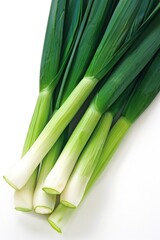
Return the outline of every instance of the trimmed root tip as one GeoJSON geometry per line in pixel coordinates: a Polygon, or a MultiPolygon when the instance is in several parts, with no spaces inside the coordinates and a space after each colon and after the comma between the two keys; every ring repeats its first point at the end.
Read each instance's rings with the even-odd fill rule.
{"type": "Polygon", "coordinates": [[[56,190],[51,188],[45,187],[43,187],[42,190],[49,194],[54,195],[61,195],[59,194],[61,193],[56,190]]]}
{"type": "Polygon", "coordinates": [[[65,206],[69,208],[75,209],[76,208],[78,207],[73,204],[67,201],[63,200],[61,200],[60,203],[65,206]]]}
{"type": "Polygon", "coordinates": [[[27,213],[28,212],[32,212],[32,209],[24,208],[19,207],[15,207],[15,210],[18,211],[27,213]]]}
{"type": "Polygon", "coordinates": [[[45,206],[36,206],[34,210],[35,212],[35,213],[43,215],[47,215],[52,213],[53,209],[50,208],[45,206]]]}
{"type": "Polygon", "coordinates": [[[7,177],[3,176],[3,179],[13,188],[18,191],[19,190],[21,189],[16,188],[18,187],[14,185],[7,177]]]}
{"type": "Polygon", "coordinates": [[[58,233],[62,233],[62,231],[54,222],[49,219],[48,220],[48,221],[52,228],[58,232],[58,233]]]}

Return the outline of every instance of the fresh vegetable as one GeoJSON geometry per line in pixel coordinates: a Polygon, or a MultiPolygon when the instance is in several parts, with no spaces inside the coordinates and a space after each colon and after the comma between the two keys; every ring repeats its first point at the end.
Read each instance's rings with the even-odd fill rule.
{"type": "MultiPolygon", "coordinates": [[[[160,59],[160,52],[158,52],[152,61],[149,67],[145,73],[141,75],[135,88],[125,108],[121,117],[112,128],[107,139],[100,157],[98,161],[89,183],[87,186],[87,190],[85,194],[86,195],[100,175],[105,168],[107,164],[118,147],[126,134],[132,125],[137,119],[146,109],[152,102],[159,92],[160,90],[160,67],[159,63],[160,59]]],[[[69,208],[61,204],[60,203],[48,220],[50,224],[56,231],[61,232],[66,224],[68,220],[75,211],[71,208],[69,208]]]]}
{"type": "Polygon", "coordinates": [[[160,91],[160,68],[159,64],[160,58],[160,51],[158,51],[150,67],[141,80],[137,85],[122,115],[122,116],[114,126],[111,131],[105,145],[104,149],[102,153],[100,162],[97,165],[90,181],[87,188],[89,189],[90,187],[100,174],[119,145],[128,130],[137,119],[146,109],[151,103],[160,91]]]}
{"type": "MultiPolygon", "coordinates": [[[[60,194],[64,189],[72,171],[77,161],[79,156],[90,137],[92,133],[99,121],[103,113],[107,111],[108,109],[116,100],[128,86],[143,69],[145,66],[151,59],[160,46],[160,44],[158,40],[160,35],[160,27],[157,32],[157,28],[153,29],[152,25],[146,30],[149,30],[150,34],[148,34],[148,31],[143,33],[141,36],[143,40],[139,39],[136,43],[136,46],[132,46],[126,55],[118,65],[113,72],[104,85],[96,95],[90,105],[88,109],[78,125],[72,134],[70,138],[62,152],[58,160],[46,179],[43,189],[48,193],[56,194],[60,194]],[[154,46],[150,45],[152,42],[154,34],[157,37],[153,42],[154,46]],[[157,47],[156,44],[156,40],[157,39],[157,47]]],[[[157,17],[160,18],[160,16],[157,17]]]]}
{"type": "Polygon", "coordinates": [[[104,169],[127,132],[135,121],[151,103],[160,90],[160,69],[159,65],[160,55],[160,4],[158,0],[100,0],[52,0],[43,50],[40,70],[39,95],[24,146],[21,161],[17,162],[3,178],[16,190],[14,196],[16,210],[24,211],[34,211],[39,214],[51,214],[48,220],[52,227],[61,232],[69,215],[74,212],[71,208],[78,207],[104,169]]]}
{"type": "MultiPolygon", "coordinates": [[[[95,54],[88,70],[85,76],[64,103],[61,107],[54,115],[41,134],[22,160],[17,163],[11,175],[9,172],[5,178],[8,182],[12,186],[16,189],[22,188],[26,183],[35,169],[41,161],[57,140],[60,135],[84,102],[85,100],[98,83],[103,77],[104,73],[99,74],[107,64],[111,60],[114,53],[120,48],[127,33],[131,25],[137,9],[139,5],[139,1],[123,1],[121,0],[118,5],[110,21],[103,38],[95,54]],[[27,169],[26,174],[19,176],[21,175],[17,173],[23,172],[23,168],[27,169]],[[114,32],[114,42],[111,37],[114,32]],[[117,16],[119,17],[117,22],[117,16]],[[98,62],[104,63],[104,65],[98,62]],[[18,180],[18,176],[20,177],[18,180]]],[[[159,44],[158,39],[154,40],[158,34],[159,29],[157,25],[157,19],[150,24],[153,25],[152,29],[148,28],[144,34],[149,35],[146,39],[152,47],[150,52],[152,56],[157,49],[159,44]],[[148,34],[151,30],[152,34],[148,34]],[[154,43],[154,46],[151,45],[154,43]]]]}
{"type": "MultiPolygon", "coordinates": [[[[89,64],[99,42],[102,37],[102,28],[107,25],[106,19],[111,7],[111,1],[102,1],[99,4],[99,0],[94,0],[92,7],[88,5],[78,33],[77,37],[70,59],[63,77],[62,83],[59,91],[58,92],[58,96],[56,101],[55,108],[57,110],[67,98],[79,81],[84,74],[89,64]],[[65,85],[65,93],[62,92],[65,85]],[[88,15],[89,9],[90,10],[89,17],[88,15]],[[88,20],[86,24],[86,22],[88,16],[88,20]],[[101,26],[98,28],[95,26],[101,26]],[[85,52],[85,55],[82,53],[85,52]],[[67,81],[67,84],[64,83],[67,81]]],[[[67,131],[66,129],[65,131],[57,141],[55,145],[51,149],[42,162],[34,195],[33,203],[34,209],[36,212],[44,214],[45,213],[52,212],[54,208],[56,199],[51,196],[47,195],[42,189],[45,180],[47,176],[53,167],[61,151],[64,144],[64,139],[66,139],[67,131]]]]}
{"type": "Polygon", "coordinates": [[[132,84],[127,89],[118,99],[111,107],[101,118],[97,126],[88,142],[78,160],[78,162],[74,169],[64,190],[61,195],[60,200],[63,205],[65,205],[69,207],[73,207],[73,208],[78,206],[84,194],[88,183],[93,173],[104,146],[108,134],[114,118],[121,112],[126,102],[132,91],[135,84],[135,82],[132,84]]]}
{"type": "MultiPolygon", "coordinates": [[[[59,79],[58,74],[60,63],[61,49],[63,37],[64,15],[66,4],[66,0],[60,0],[56,1],[52,0],[48,22],[47,28],[43,50],[41,63],[40,76],[40,90],[35,109],[33,114],[24,145],[22,154],[22,158],[30,148],[37,138],[45,126],[48,121],[51,110],[52,97],[54,90],[57,85],[59,79]]],[[[15,209],[22,211],[32,211],[32,198],[35,187],[38,169],[37,168],[28,182],[21,191],[15,191],[15,209]]]]}

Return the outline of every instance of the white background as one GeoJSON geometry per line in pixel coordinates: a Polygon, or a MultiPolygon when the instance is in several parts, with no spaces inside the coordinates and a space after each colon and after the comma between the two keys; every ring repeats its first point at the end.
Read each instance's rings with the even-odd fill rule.
{"type": "Polygon", "coordinates": [[[18,161],[29,122],[31,117],[38,92],[38,84],[39,68],[44,36],[49,9],[50,1],[42,0],[30,0],[26,1],[18,0],[0,0],[0,147],[0,224],[0,239],[7,240],[13,239],[20,240],[43,240],[55,239],[72,240],[86,240],[90,239],[95,240],[103,239],[112,240],[160,240],[160,145],[159,141],[160,131],[160,94],[150,107],[134,125],[126,137],[101,178],[83,204],[77,211],[66,227],[63,234],[59,235],[50,227],[45,219],[36,215],[19,213],[14,210],[13,199],[13,190],[2,180],[2,176],[5,172],[14,162],[18,161]]]}

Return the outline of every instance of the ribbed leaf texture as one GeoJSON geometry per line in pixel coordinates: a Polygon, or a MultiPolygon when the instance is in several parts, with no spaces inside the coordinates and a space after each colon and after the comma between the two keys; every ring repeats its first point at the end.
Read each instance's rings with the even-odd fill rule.
{"type": "Polygon", "coordinates": [[[138,83],[138,86],[136,86],[133,95],[128,103],[124,112],[123,115],[124,116],[132,123],[137,119],[150,104],[153,100],[160,90],[160,50],[156,55],[148,70],[145,74],[144,78],[138,83]]]}

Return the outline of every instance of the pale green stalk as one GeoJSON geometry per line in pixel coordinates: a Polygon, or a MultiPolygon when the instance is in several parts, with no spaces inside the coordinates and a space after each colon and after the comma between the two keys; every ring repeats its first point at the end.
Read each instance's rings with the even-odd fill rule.
{"type": "Polygon", "coordinates": [[[74,167],[78,158],[86,144],[91,135],[93,130],[97,124],[100,119],[101,115],[99,112],[95,111],[95,109],[91,105],[88,109],[69,139],[69,140],[66,145],[53,168],[47,177],[44,184],[43,189],[46,192],[50,194],[60,194],[63,190],[74,167]]]}
{"type": "Polygon", "coordinates": [[[61,203],[66,206],[73,208],[77,207],[82,199],[85,192],[85,190],[94,170],[103,148],[109,131],[112,123],[113,117],[112,113],[108,112],[109,113],[104,114],[98,124],[98,125],[95,130],[90,139],[86,145],[78,161],[64,190],[61,195],[60,200],[61,203]]]}
{"type": "MultiPolygon", "coordinates": [[[[87,143],[83,151],[78,160],[78,162],[75,167],[70,177],[64,190],[61,195],[61,202],[65,205],[69,206],[70,207],[77,207],[81,201],[85,192],[88,183],[91,177],[95,167],[96,166],[98,161],[104,145],[113,120],[123,109],[125,105],[126,101],[130,95],[137,80],[137,77],[134,82],[128,87],[111,107],[101,118],[91,137],[87,143]]],[[[77,143],[78,142],[75,142],[75,147],[77,143]]],[[[85,129],[82,130],[85,131],[85,129]]]]}
{"type": "Polygon", "coordinates": [[[62,133],[66,126],[66,122],[70,122],[77,111],[83,103],[85,98],[87,98],[89,89],[94,89],[94,88],[97,83],[96,81],[91,78],[84,78],[80,83],[75,89],[70,96],[61,107],[54,115],[54,116],[45,127],[45,131],[42,131],[41,136],[41,138],[36,140],[34,144],[34,149],[32,146],[30,149],[26,154],[23,159],[24,161],[20,160],[22,161],[17,162],[15,167],[16,171],[15,170],[13,174],[8,178],[9,177],[4,177],[4,178],[11,186],[17,190],[21,189],[26,183],[27,182],[34,171],[40,163],[41,161],[53,146],[53,141],[56,142],[56,141],[62,133]],[[30,159],[32,157],[30,156],[34,156],[33,164],[31,165],[30,159]],[[42,144],[43,141],[47,141],[48,144],[42,144]],[[77,104],[72,104],[70,103],[75,103],[73,102],[77,102],[77,104]],[[16,178],[16,182],[14,182],[15,177],[16,178]],[[80,95],[79,92],[83,92],[80,95]],[[23,169],[25,169],[24,173],[23,169]],[[68,111],[65,110],[68,109],[68,111]],[[53,129],[53,131],[50,130],[53,129]]]}
{"type": "Polygon", "coordinates": [[[41,165],[38,176],[37,183],[33,198],[33,207],[35,212],[41,214],[48,214],[52,213],[55,207],[56,201],[56,196],[47,194],[42,190],[44,183],[44,182],[50,171],[54,165],[58,158],[61,151],[62,146],[64,141],[64,137],[63,133],[54,146],[49,152],[44,159],[42,164],[41,165]]]}
{"type": "MultiPolygon", "coordinates": [[[[29,127],[28,132],[25,143],[23,149],[22,157],[23,157],[35,141],[45,126],[49,118],[51,107],[52,93],[49,91],[43,91],[39,94],[38,98],[34,113],[29,127]]],[[[32,199],[33,193],[35,189],[35,184],[37,177],[37,169],[36,169],[33,174],[32,176],[24,187],[19,191],[15,191],[14,196],[15,209],[21,211],[26,211],[24,212],[32,211],[32,199]]]]}
{"type": "Polygon", "coordinates": [[[129,127],[130,129],[131,124],[125,117],[121,117],[114,126],[111,130],[106,142],[102,153],[100,159],[101,159],[98,163],[93,174],[91,179],[87,187],[87,192],[93,185],[95,181],[101,173],[101,172],[109,161],[118,147],[124,137],[128,131],[129,127]]]}
{"type": "MultiPolygon", "coordinates": [[[[130,126],[130,123],[124,119],[120,119],[118,123],[117,122],[116,127],[113,127],[108,137],[108,141],[107,139],[108,144],[105,144],[103,152],[104,152],[105,158],[110,157],[112,156],[115,150],[115,149],[121,141],[123,137],[124,137],[130,126]],[[105,152],[104,151],[106,148],[106,146],[109,146],[105,152]],[[105,155],[106,153],[107,151],[107,155],[105,155]]],[[[75,209],[67,207],[60,203],[53,213],[49,216],[48,221],[51,226],[57,231],[61,234],[63,230],[69,219],[75,211],[75,209]]],[[[89,183],[87,187],[87,189],[90,189],[94,182],[95,178],[95,175],[97,178],[97,174],[94,175],[94,173],[93,173],[93,177],[89,183]]],[[[101,164],[100,169],[102,166],[101,164]]]]}
{"type": "Polygon", "coordinates": [[[61,204],[58,205],[58,206],[50,216],[48,219],[49,224],[59,233],[62,233],[62,231],[65,225],[67,224],[68,220],[75,211],[73,211],[75,210],[64,206],[61,204]]]}

